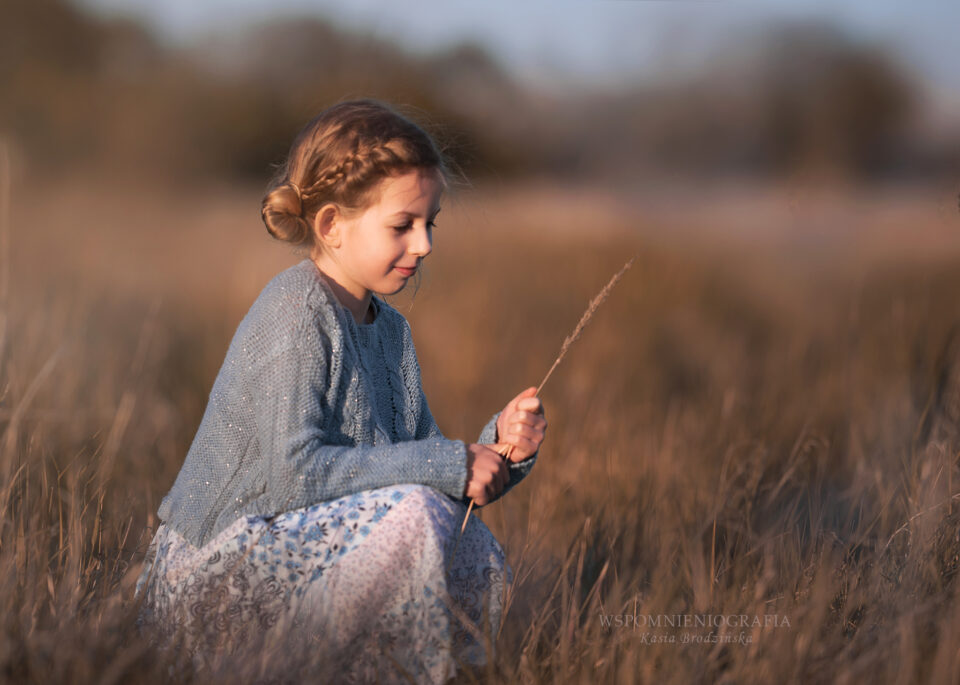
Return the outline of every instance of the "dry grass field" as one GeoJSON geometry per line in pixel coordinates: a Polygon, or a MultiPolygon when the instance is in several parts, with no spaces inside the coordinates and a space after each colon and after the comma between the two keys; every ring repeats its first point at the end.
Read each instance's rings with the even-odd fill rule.
{"type": "MultiPolygon", "coordinates": [[[[685,683],[708,682],[956,682],[960,676],[960,614],[955,577],[960,564],[959,424],[938,420],[958,408],[938,384],[956,359],[943,353],[960,318],[960,223],[953,200],[941,193],[757,189],[603,191],[532,183],[522,187],[489,185],[461,192],[445,204],[419,291],[389,298],[411,321],[432,412],[448,436],[473,441],[486,418],[523,388],[538,383],[589,300],[631,255],[638,258],[543,391],[550,428],[536,469],[514,493],[477,513],[503,543],[516,578],[494,662],[478,678],[484,682],[685,683]],[[720,616],[719,625],[684,625],[704,616],[720,616]]],[[[41,188],[14,181],[9,208],[9,257],[0,346],[0,680],[14,682],[223,682],[278,673],[277,654],[258,654],[211,672],[192,673],[181,654],[160,651],[133,632],[133,583],[156,522],[155,513],[190,444],[230,337],[252,300],[271,277],[301,257],[269,239],[258,218],[260,188],[143,188],[131,182],[91,178],[41,188]]]]}

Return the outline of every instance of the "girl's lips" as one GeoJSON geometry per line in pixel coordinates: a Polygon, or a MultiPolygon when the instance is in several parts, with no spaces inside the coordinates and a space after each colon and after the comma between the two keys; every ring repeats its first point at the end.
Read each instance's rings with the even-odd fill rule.
{"type": "Polygon", "coordinates": [[[405,276],[412,276],[416,272],[416,268],[405,268],[397,266],[395,269],[405,276]]]}

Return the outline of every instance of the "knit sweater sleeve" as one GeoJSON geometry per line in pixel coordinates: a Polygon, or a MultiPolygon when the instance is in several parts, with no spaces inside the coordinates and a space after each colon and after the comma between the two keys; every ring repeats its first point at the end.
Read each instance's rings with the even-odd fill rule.
{"type": "MultiPolygon", "coordinates": [[[[421,387],[419,417],[416,438],[420,439],[434,437],[443,437],[441,432],[429,408],[426,396],[419,382],[416,386],[421,387]]],[[[502,497],[529,474],[535,463],[539,452],[518,463],[508,462],[509,480],[504,489],[493,501],[502,497]]],[[[498,440],[497,421],[501,412],[497,412],[490,419],[480,432],[477,443],[482,444],[495,444],[498,440]]],[[[419,381],[420,366],[411,345],[413,367],[419,381]]],[[[464,496],[459,498],[462,502],[467,503],[470,499],[464,496]]],[[[409,337],[409,328],[405,332],[409,337]]]]}
{"type": "Polygon", "coordinates": [[[325,398],[331,378],[332,342],[318,327],[307,321],[300,324],[296,335],[285,338],[285,342],[259,359],[248,359],[250,390],[257,398],[254,409],[258,438],[265,459],[267,487],[279,511],[294,509],[361,491],[403,483],[426,484],[458,500],[463,497],[466,485],[466,446],[462,441],[445,439],[438,431],[423,435],[420,439],[380,445],[342,444],[349,441],[338,427],[357,419],[356,398],[347,399],[342,416],[330,417],[331,408],[325,398]]]}

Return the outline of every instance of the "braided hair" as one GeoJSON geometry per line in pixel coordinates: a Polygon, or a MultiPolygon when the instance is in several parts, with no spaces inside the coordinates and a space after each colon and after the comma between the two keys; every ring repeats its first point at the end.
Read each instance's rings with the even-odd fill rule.
{"type": "Polygon", "coordinates": [[[281,166],[261,204],[261,215],[268,232],[275,238],[300,246],[315,247],[315,240],[311,226],[317,211],[331,202],[344,211],[360,210],[369,204],[371,193],[384,178],[416,169],[435,170],[446,180],[448,174],[443,158],[430,136],[420,127],[384,103],[370,99],[344,101],[323,111],[311,120],[296,136],[286,160],[281,166]]]}

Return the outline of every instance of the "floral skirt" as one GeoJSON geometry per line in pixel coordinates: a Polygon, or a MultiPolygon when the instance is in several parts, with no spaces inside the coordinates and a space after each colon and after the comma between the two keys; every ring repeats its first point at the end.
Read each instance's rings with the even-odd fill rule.
{"type": "Polygon", "coordinates": [[[480,520],[472,516],[460,541],[456,541],[467,507],[425,485],[403,484],[362,492],[267,518],[252,516],[240,518],[199,550],[166,525],[158,526],[135,591],[142,604],[139,622],[168,639],[181,638],[197,658],[217,652],[236,654],[246,646],[271,644],[283,653],[297,645],[309,653],[313,665],[332,668],[337,681],[421,682],[442,683],[455,674],[457,664],[483,665],[499,630],[505,586],[512,582],[512,572],[495,537],[480,520]]]}

